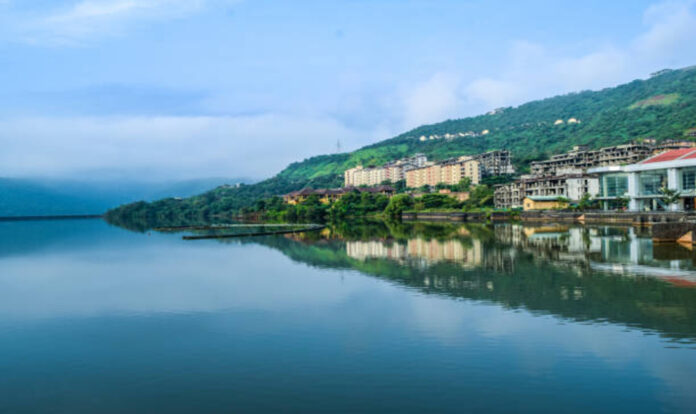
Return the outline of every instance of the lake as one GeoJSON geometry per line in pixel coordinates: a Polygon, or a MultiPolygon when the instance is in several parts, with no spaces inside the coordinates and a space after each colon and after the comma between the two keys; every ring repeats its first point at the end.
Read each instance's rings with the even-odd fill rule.
{"type": "Polygon", "coordinates": [[[394,412],[694,412],[696,398],[696,252],[678,245],[653,245],[648,231],[622,227],[489,225],[345,223],[315,233],[238,239],[185,241],[182,232],[136,232],[114,227],[100,220],[0,222],[0,411],[9,413],[394,412]]]}

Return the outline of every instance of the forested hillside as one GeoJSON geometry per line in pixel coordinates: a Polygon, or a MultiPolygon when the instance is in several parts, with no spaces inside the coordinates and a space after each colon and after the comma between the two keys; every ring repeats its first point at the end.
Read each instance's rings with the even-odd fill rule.
{"type": "Polygon", "coordinates": [[[179,202],[140,203],[119,211],[140,214],[165,209],[167,216],[194,211],[211,214],[235,211],[254,204],[257,200],[306,187],[314,188],[341,186],[343,170],[358,165],[376,165],[421,151],[435,160],[462,154],[472,154],[495,149],[509,149],[513,154],[513,162],[522,170],[532,161],[570,149],[573,145],[584,144],[594,148],[625,143],[633,140],[650,137],[660,140],[684,137],[690,129],[696,128],[696,66],[678,70],[667,70],[646,80],[637,80],[627,84],[598,91],[585,91],[532,102],[513,108],[501,108],[489,114],[422,126],[390,139],[371,145],[350,153],[317,156],[290,165],[274,177],[253,185],[248,185],[237,188],[219,188],[179,202]]]}

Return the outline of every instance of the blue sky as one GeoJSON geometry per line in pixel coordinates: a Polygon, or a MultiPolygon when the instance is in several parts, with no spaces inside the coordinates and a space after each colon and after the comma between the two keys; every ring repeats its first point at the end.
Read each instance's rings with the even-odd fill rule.
{"type": "Polygon", "coordinates": [[[347,151],[386,138],[421,124],[482,113],[493,108],[583,89],[597,89],[644,77],[658,68],[696,65],[696,1],[512,1],[358,0],[330,1],[178,0],[0,0],[0,176],[187,178],[214,176],[267,177],[290,162],[334,150],[339,138],[347,151]]]}

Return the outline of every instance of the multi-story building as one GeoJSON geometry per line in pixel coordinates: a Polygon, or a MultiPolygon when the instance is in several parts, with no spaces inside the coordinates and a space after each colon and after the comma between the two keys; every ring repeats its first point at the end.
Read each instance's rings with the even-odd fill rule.
{"type": "Polygon", "coordinates": [[[378,185],[386,181],[395,182],[406,179],[408,187],[419,187],[426,184],[433,186],[440,183],[451,184],[457,184],[463,177],[470,177],[472,184],[478,184],[482,176],[490,176],[512,174],[516,171],[512,165],[509,151],[503,150],[497,150],[471,156],[465,156],[448,160],[438,163],[429,162],[424,154],[418,153],[413,156],[390,162],[378,167],[368,167],[358,166],[344,171],[344,186],[369,186],[378,185]],[[408,176],[412,176],[410,182],[408,176]]]}
{"type": "Polygon", "coordinates": [[[453,185],[458,183],[466,177],[470,179],[473,185],[479,185],[481,177],[481,166],[479,162],[471,157],[466,156],[419,168],[410,170],[406,172],[406,186],[412,188],[418,188],[424,185],[435,186],[439,184],[453,185]]]}
{"type": "Polygon", "coordinates": [[[549,176],[527,177],[523,178],[512,183],[497,186],[494,193],[494,204],[496,208],[517,208],[523,206],[523,200],[528,197],[562,197],[572,201],[578,201],[586,194],[593,196],[599,195],[599,181],[597,175],[592,175],[579,173],[556,176],[549,176]]]}
{"type": "MultiPolygon", "coordinates": [[[[696,147],[696,142],[692,141],[666,140],[656,144],[653,152],[655,155],[661,152],[678,149],[687,148],[691,148],[696,147]]],[[[696,136],[695,134],[691,136],[696,136]]]]}
{"type": "Polygon", "coordinates": [[[534,175],[554,175],[559,174],[557,170],[567,168],[586,169],[594,167],[614,165],[630,164],[638,162],[652,155],[654,150],[654,146],[643,143],[633,143],[629,144],[607,147],[596,150],[588,150],[586,146],[575,146],[572,151],[562,154],[554,155],[550,159],[542,161],[532,162],[530,166],[531,173],[534,175]]]}
{"type": "Polygon", "coordinates": [[[694,210],[696,202],[696,148],[683,148],[665,152],[651,157],[639,163],[623,166],[614,166],[593,168],[589,171],[600,175],[600,184],[599,199],[604,209],[610,210],[625,206],[626,201],[628,210],[635,211],[674,210],[694,210]],[[678,200],[670,205],[665,204],[664,188],[678,193],[678,200]]]}
{"type": "Polygon", "coordinates": [[[523,190],[519,181],[510,183],[497,185],[494,192],[494,206],[497,208],[518,208],[522,206],[522,201],[524,197],[522,195],[523,190]]]}
{"type": "Polygon", "coordinates": [[[512,164],[510,152],[506,150],[497,150],[475,155],[473,158],[477,160],[481,165],[481,171],[484,176],[493,176],[514,174],[515,170],[512,164]]]}
{"type": "Polygon", "coordinates": [[[380,167],[376,168],[364,168],[361,166],[349,169],[344,172],[344,182],[346,187],[353,186],[367,186],[378,185],[385,181],[387,176],[387,172],[386,169],[380,167]]]}
{"type": "Polygon", "coordinates": [[[409,170],[422,167],[427,164],[427,159],[424,154],[418,153],[413,156],[394,161],[378,167],[370,167],[366,168],[359,166],[349,169],[344,172],[344,184],[346,187],[355,186],[370,186],[379,185],[386,181],[395,182],[405,179],[405,173],[409,170]]]}

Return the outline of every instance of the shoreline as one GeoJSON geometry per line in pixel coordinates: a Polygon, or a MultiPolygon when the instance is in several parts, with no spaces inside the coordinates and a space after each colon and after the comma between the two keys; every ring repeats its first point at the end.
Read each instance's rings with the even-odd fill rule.
{"type": "Polygon", "coordinates": [[[588,211],[582,212],[545,210],[546,211],[523,211],[512,213],[508,212],[404,212],[401,217],[403,221],[420,221],[480,222],[484,221],[501,222],[505,221],[528,222],[550,222],[606,224],[615,224],[639,226],[651,226],[655,224],[696,222],[696,212],[618,212],[588,211]]]}

